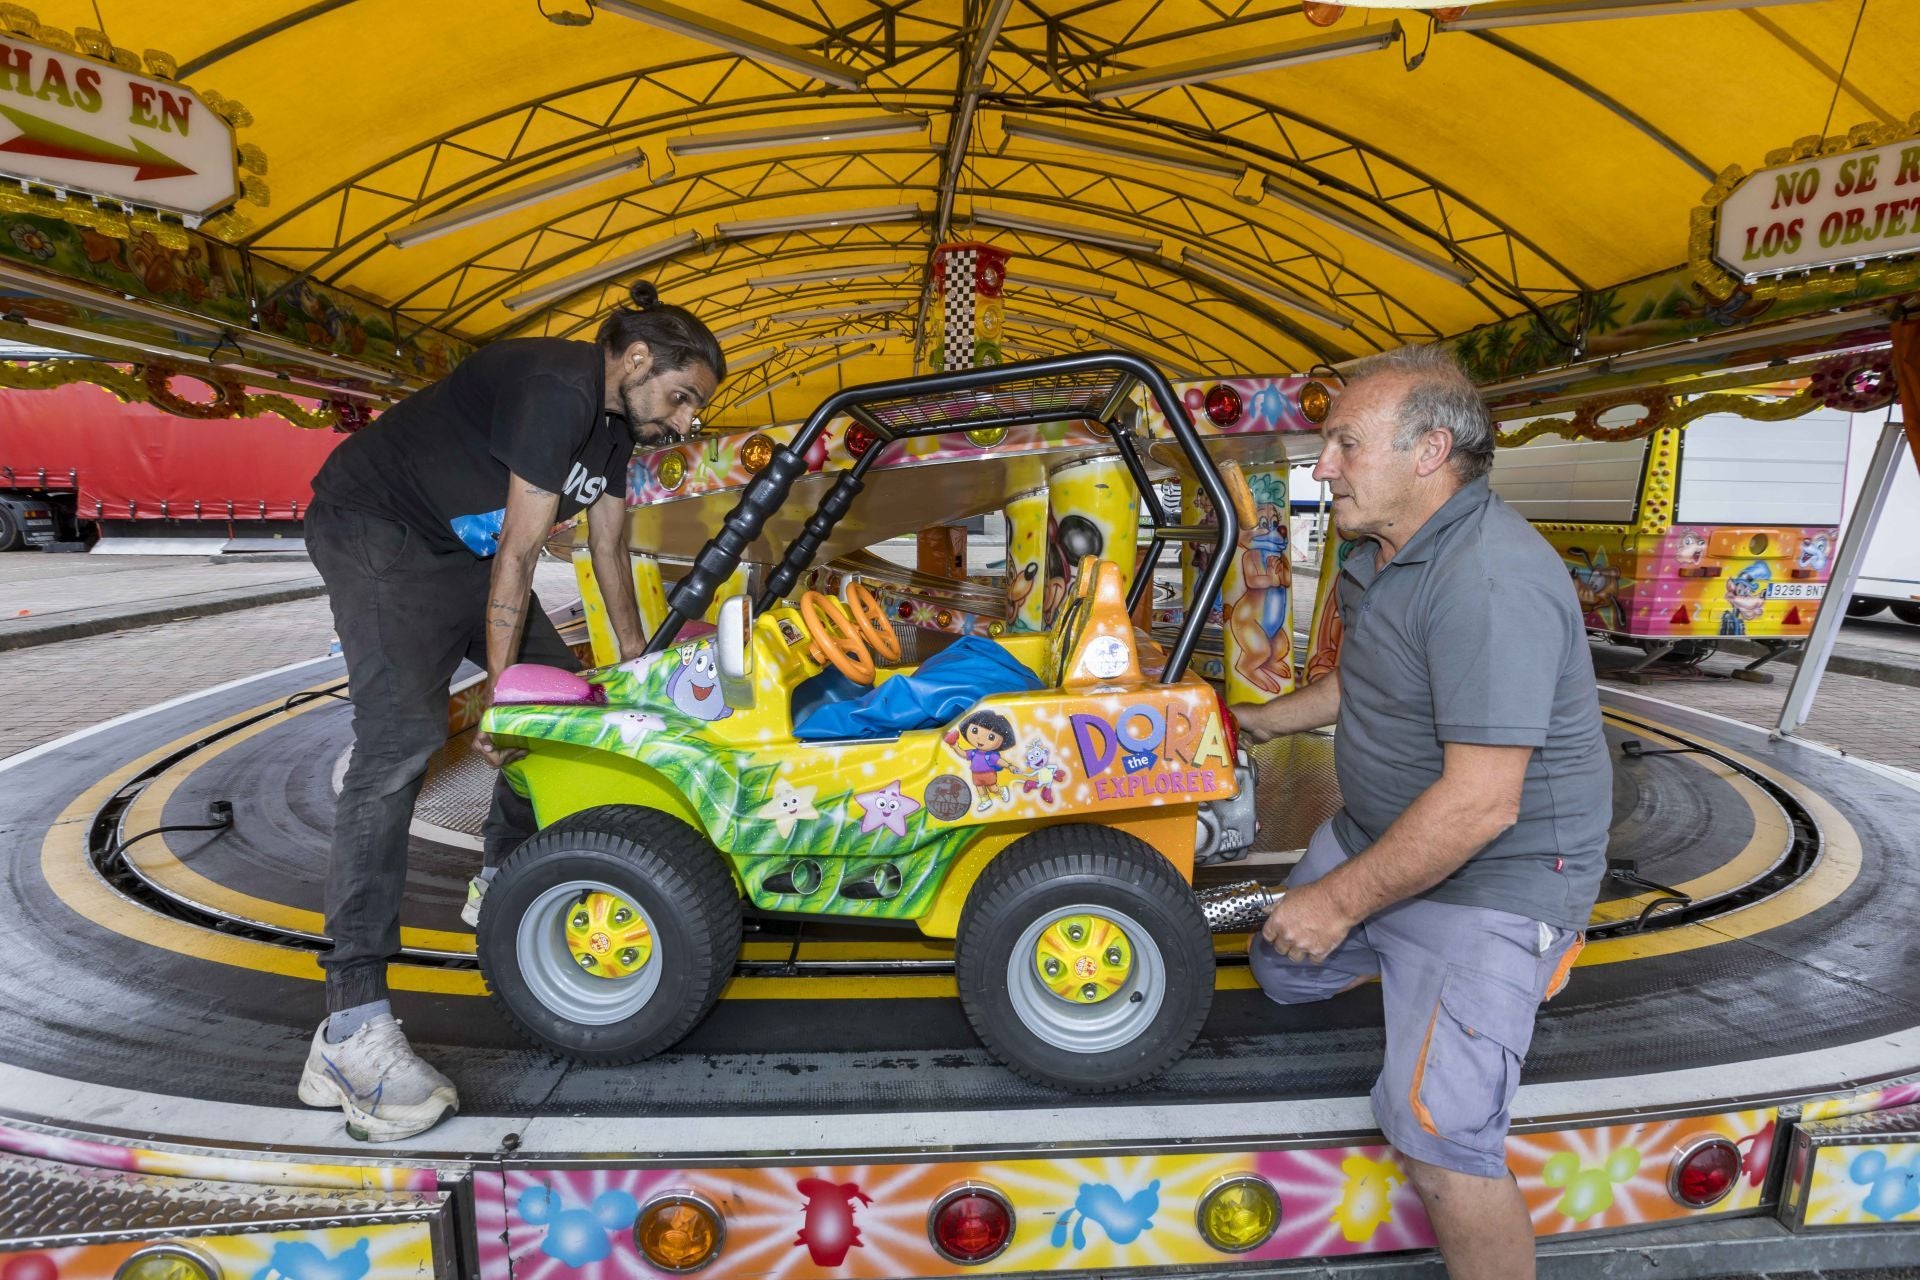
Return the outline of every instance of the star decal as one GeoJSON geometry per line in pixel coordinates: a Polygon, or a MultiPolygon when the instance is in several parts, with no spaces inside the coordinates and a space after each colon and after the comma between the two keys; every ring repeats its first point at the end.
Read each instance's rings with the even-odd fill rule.
{"type": "Polygon", "coordinates": [[[854,795],[854,802],[862,809],[861,834],[871,834],[883,825],[898,837],[906,837],[905,819],[923,806],[920,802],[902,794],[900,781],[896,780],[884,788],[854,795]]]}
{"type": "Polygon", "coordinates": [[[756,811],[756,817],[773,822],[783,838],[791,835],[798,819],[816,819],[819,815],[812,802],[818,788],[814,786],[795,787],[784,778],[776,779],[771,799],[756,811]]]}

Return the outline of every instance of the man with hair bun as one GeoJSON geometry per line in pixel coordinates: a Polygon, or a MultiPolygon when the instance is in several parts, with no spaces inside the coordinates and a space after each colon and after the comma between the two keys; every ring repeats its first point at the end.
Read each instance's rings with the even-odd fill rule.
{"type": "MultiPolygon", "coordinates": [[[[431,756],[445,743],[448,683],[463,658],[485,668],[487,696],[505,667],[522,660],[573,669],[579,666],[531,592],[533,570],[548,530],[585,509],[593,566],[623,658],[640,655],[645,645],[626,544],[626,474],[634,446],[664,443],[686,434],[727,370],[719,344],[706,325],[682,308],[661,304],[651,283],[632,285],[631,303],[606,318],[594,343],[549,338],[507,339],[478,349],[443,380],[408,397],[339,446],[319,472],[305,526],[306,545],[328,589],[354,707],[354,748],[337,805],[324,905],[331,949],[322,956],[329,1015],[314,1034],[298,1091],[302,1103],[343,1109],[349,1133],[362,1140],[395,1141],[425,1130],[458,1107],[454,1084],[414,1054],[389,1005],[385,968],[398,953],[410,818],[431,756]]],[[[463,920],[474,925],[492,872],[535,827],[531,805],[499,778],[483,833],[483,868],[470,885],[463,920]]],[[[482,733],[475,748],[495,767],[510,760],[482,733]]]]}
{"type": "Polygon", "coordinates": [[[1317,1001],[1378,978],[1385,1012],[1385,1057],[1371,1100],[1377,1123],[1403,1159],[1454,1280],[1524,1280],[1535,1275],[1531,1219],[1504,1160],[1510,1110],[1540,1005],[1566,982],[1606,868],[1612,782],[1590,655],[1575,591],[1556,551],[1488,487],[1494,428],[1477,388],[1444,350],[1422,347],[1394,351],[1356,365],[1326,418],[1315,478],[1329,484],[1336,527],[1357,541],[1337,559],[1336,596],[1344,633],[1335,670],[1265,705],[1232,708],[1253,742],[1337,723],[1335,761],[1344,807],[1317,831],[1249,953],[1262,990],[1282,1005],[1317,1001]]]}

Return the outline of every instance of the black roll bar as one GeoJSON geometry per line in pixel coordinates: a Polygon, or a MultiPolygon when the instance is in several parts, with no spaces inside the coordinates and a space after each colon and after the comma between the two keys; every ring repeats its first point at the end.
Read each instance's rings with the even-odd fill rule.
{"type": "MultiPolygon", "coordinates": [[[[1183,676],[1206,619],[1205,603],[1220,591],[1239,532],[1238,517],[1212,459],[1166,376],[1148,361],[1125,351],[1102,351],[867,384],[840,390],[817,407],[790,444],[776,447],[771,461],[748,485],[718,532],[706,542],[668,599],[668,614],[648,642],[648,654],[670,647],[687,620],[704,615],[714,597],[806,470],[804,457],[833,419],[846,414],[880,436],[837,483],[788,549],[760,596],[759,609],[768,608],[798,580],[862,487],[864,472],[894,440],[911,436],[965,432],[1002,424],[1088,419],[1088,408],[1032,409],[891,430],[872,416],[866,406],[908,398],[950,395],[1042,376],[1113,372],[1124,376],[1102,407],[1108,414],[1123,401],[1128,377],[1146,386],[1216,513],[1215,552],[1201,576],[1162,675],[1162,683],[1175,683],[1183,676]]],[[[1135,604],[1172,529],[1128,431],[1106,424],[1154,522],[1155,534],[1144,570],[1137,571],[1128,606],[1135,604]]]]}

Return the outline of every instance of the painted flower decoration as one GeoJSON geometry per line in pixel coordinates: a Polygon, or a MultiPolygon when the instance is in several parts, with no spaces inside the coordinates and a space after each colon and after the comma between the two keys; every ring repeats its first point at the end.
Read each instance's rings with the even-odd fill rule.
{"type": "Polygon", "coordinates": [[[40,230],[26,223],[16,223],[11,226],[9,233],[12,240],[17,247],[34,258],[44,261],[54,257],[56,249],[52,241],[40,230]]]}

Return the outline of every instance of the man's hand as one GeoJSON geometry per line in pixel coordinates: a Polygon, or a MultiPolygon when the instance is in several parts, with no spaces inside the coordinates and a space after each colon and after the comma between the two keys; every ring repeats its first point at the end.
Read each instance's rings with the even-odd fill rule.
{"type": "Polygon", "coordinates": [[[496,748],[490,734],[482,731],[475,737],[474,748],[491,765],[496,768],[501,768],[527,755],[525,749],[515,748],[496,748]]]}
{"type": "Polygon", "coordinates": [[[1229,706],[1228,711],[1236,720],[1240,736],[1253,744],[1262,744],[1282,735],[1287,731],[1281,727],[1277,700],[1266,704],[1238,703],[1229,706]]]}
{"type": "Polygon", "coordinates": [[[1317,881],[1286,892],[1270,913],[1262,928],[1263,936],[1275,949],[1296,962],[1322,963],[1347,937],[1357,922],[1345,915],[1326,888],[1317,881]]]}
{"type": "MultiPolygon", "coordinates": [[[[490,735],[483,729],[475,737],[473,747],[490,765],[498,769],[529,754],[522,748],[497,748],[490,735]]],[[[483,713],[493,705],[493,692],[497,676],[488,678],[481,699],[483,713]]]]}
{"type": "Polygon", "coordinates": [[[1339,677],[1335,671],[1291,693],[1262,704],[1236,703],[1228,708],[1239,726],[1241,735],[1255,745],[1281,736],[1324,727],[1335,722],[1339,712],[1339,677]]]}

